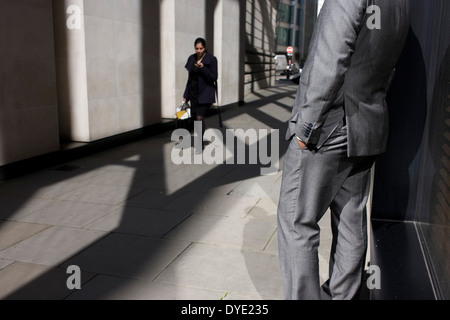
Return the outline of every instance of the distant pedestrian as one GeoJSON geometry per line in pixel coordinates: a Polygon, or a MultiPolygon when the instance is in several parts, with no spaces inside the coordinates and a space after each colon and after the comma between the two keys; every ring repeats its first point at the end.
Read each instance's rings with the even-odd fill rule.
{"type": "MultiPolygon", "coordinates": [[[[184,102],[190,102],[193,120],[202,122],[202,132],[196,134],[203,136],[206,129],[204,119],[212,105],[216,102],[216,82],[218,78],[218,63],[217,58],[208,52],[206,42],[203,38],[199,38],[194,41],[195,53],[188,58],[185,68],[188,70],[189,75],[184,94],[184,102]]],[[[195,151],[199,153],[200,149],[195,151]]]]}

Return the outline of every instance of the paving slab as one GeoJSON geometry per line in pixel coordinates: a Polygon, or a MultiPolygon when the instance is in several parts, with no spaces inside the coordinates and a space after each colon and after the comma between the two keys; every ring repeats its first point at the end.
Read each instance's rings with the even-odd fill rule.
{"type": "Polygon", "coordinates": [[[127,200],[126,206],[143,208],[154,209],[159,209],[163,207],[177,198],[177,195],[172,194],[166,190],[162,189],[160,187],[153,189],[148,189],[142,192],[127,200]]]}
{"type": "Polygon", "coordinates": [[[173,176],[173,174],[164,174],[160,172],[160,173],[151,176],[134,184],[137,188],[141,187],[147,189],[163,190],[163,194],[171,195],[173,194],[185,192],[187,190],[192,189],[192,184],[199,179],[193,176],[181,178],[180,176],[173,176]]]}
{"type": "Polygon", "coordinates": [[[233,169],[221,178],[231,181],[238,181],[242,182],[247,181],[275,182],[279,177],[279,173],[274,175],[270,175],[264,176],[261,171],[262,166],[260,165],[241,164],[241,165],[236,164],[234,165],[228,165],[233,169]]]}
{"type": "Polygon", "coordinates": [[[55,201],[52,205],[44,209],[42,209],[25,217],[20,219],[20,221],[35,223],[70,227],[77,228],[82,228],[92,222],[104,216],[116,208],[115,206],[92,203],[86,203],[70,201],[55,201]]]}
{"type": "Polygon", "coordinates": [[[0,185],[0,195],[12,196],[33,197],[37,197],[47,199],[52,199],[83,187],[87,184],[79,182],[57,181],[59,182],[49,182],[32,179],[26,178],[20,178],[5,182],[0,185]]]}
{"type": "Polygon", "coordinates": [[[11,220],[20,219],[29,215],[44,208],[54,205],[56,201],[49,199],[42,199],[40,198],[26,197],[8,196],[2,195],[4,196],[0,196],[0,219],[11,220]]]}
{"type": "Polygon", "coordinates": [[[0,221],[0,251],[11,246],[36,234],[50,227],[47,225],[36,224],[20,222],[8,221],[0,221]]]}
{"type": "MultiPolygon", "coordinates": [[[[61,300],[73,293],[67,286],[67,280],[70,275],[66,273],[67,269],[55,268],[34,264],[19,262],[14,262],[5,268],[0,270],[0,299],[5,300],[61,300]]],[[[95,275],[83,272],[81,274],[81,286],[95,275]]]]}
{"type": "Polygon", "coordinates": [[[57,165],[51,168],[32,173],[26,176],[27,179],[39,181],[44,184],[55,183],[59,182],[70,183],[82,183],[82,184],[100,174],[104,171],[99,168],[85,168],[81,166],[76,165],[64,164],[61,165],[57,165]]]}
{"type": "Polygon", "coordinates": [[[215,179],[211,178],[205,178],[201,177],[192,182],[189,186],[190,190],[195,190],[196,193],[216,193],[222,195],[227,195],[241,183],[241,181],[231,180],[224,178],[215,179]]]}
{"type": "Polygon", "coordinates": [[[132,235],[111,233],[82,252],[64,263],[64,266],[75,265],[79,266],[83,271],[99,273],[119,276],[136,279],[148,280],[152,280],[162,271],[182,252],[192,243],[189,242],[132,235]]]}
{"type": "Polygon", "coordinates": [[[85,227],[87,229],[98,230],[108,232],[126,233],[127,234],[158,237],[161,237],[173,229],[189,216],[187,213],[178,211],[172,211],[151,209],[131,207],[120,207],[111,213],[106,215],[85,227]]]}
{"type": "Polygon", "coordinates": [[[274,234],[269,242],[264,249],[264,252],[266,252],[274,254],[278,254],[278,238],[277,233],[274,233],[274,234]]]}
{"type": "Polygon", "coordinates": [[[57,266],[96,241],[105,236],[105,232],[55,226],[53,226],[1,251],[0,252],[0,258],[50,266],[57,266]]]}
{"type": "Polygon", "coordinates": [[[224,299],[222,300],[229,301],[253,301],[272,300],[278,300],[280,299],[276,299],[264,298],[259,295],[243,294],[231,292],[232,293],[227,293],[224,299]]]}
{"type": "Polygon", "coordinates": [[[319,256],[319,272],[321,283],[323,283],[328,280],[329,270],[329,262],[331,250],[332,236],[330,211],[328,210],[321,220],[319,221],[320,233],[319,256]]]}
{"type": "Polygon", "coordinates": [[[205,289],[167,284],[117,277],[106,275],[99,275],[86,284],[79,290],[70,295],[66,300],[170,300],[220,300],[224,296],[222,292],[205,289]]]}
{"type": "Polygon", "coordinates": [[[249,212],[247,216],[254,219],[258,219],[267,221],[273,224],[273,225],[277,225],[277,216],[278,200],[270,198],[260,198],[258,202],[253,207],[249,212]]]}
{"type": "Polygon", "coordinates": [[[15,261],[12,260],[0,259],[0,270],[4,269],[5,268],[9,265],[15,262],[15,261]]]}
{"type": "Polygon", "coordinates": [[[244,181],[231,191],[229,195],[254,196],[252,197],[267,198],[277,200],[279,199],[281,187],[281,181],[266,181],[256,182],[251,180],[249,181],[244,181]]]}
{"type": "Polygon", "coordinates": [[[193,244],[156,278],[156,282],[188,286],[229,293],[235,293],[260,297],[266,299],[283,299],[283,295],[278,255],[271,254],[249,250],[220,246],[200,244],[193,244]]]}
{"type": "Polygon", "coordinates": [[[162,208],[166,210],[181,211],[186,211],[194,213],[198,213],[234,217],[245,217],[251,209],[255,206],[259,199],[256,197],[250,197],[215,194],[216,193],[207,194],[195,192],[187,192],[162,208]]]}
{"type": "Polygon", "coordinates": [[[141,188],[134,188],[127,186],[113,186],[107,185],[101,186],[88,184],[90,185],[85,185],[85,186],[74,191],[70,192],[58,197],[57,199],[62,200],[74,201],[92,203],[112,205],[117,205],[122,203],[128,199],[139,193],[143,191],[141,188]]]}
{"type": "Polygon", "coordinates": [[[270,222],[255,219],[218,216],[201,214],[192,214],[189,218],[176,228],[164,237],[168,239],[175,239],[200,243],[205,243],[257,250],[263,250],[271,239],[276,229],[276,225],[270,222]]]}
{"type": "Polygon", "coordinates": [[[96,185],[119,186],[125,186],[127,187],[132,186],[136,183],[147,178],[147,177],[152,176],[148,173],[138,172],[134,169],[132,170],[123,171],[119,170],[105,170],[99,174],[92,178],[88,180],[90,184],[96,185]]]}
{"type": "Polygon", "coordinates": [[[182,179],[189,179],[193,178],[197,179],[206,176],[211,179],[219,179],[224,176],[234,168],[224,164],[218,165],[195,164],[185,166],[184,170],[179,170],[172,173],[166,173],[171,175],[175,178],[182,179]]]}

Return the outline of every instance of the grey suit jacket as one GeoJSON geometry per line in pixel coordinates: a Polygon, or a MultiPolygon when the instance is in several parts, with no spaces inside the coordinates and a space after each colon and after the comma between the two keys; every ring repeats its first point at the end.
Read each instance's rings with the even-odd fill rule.
{"type": "Polygon", "coordinates": [[[345,116],[348,130],[348,156],[367,156],[380,154],[386,150],[388,134],[388,112],[385,99],[397,60],[404,46],[409,27],[409,0],[326,0],[315,27],[308,57],[303,70],[286,138],[291,139],[295,134],[306,143],[319,149],[340,122],[345,116]]]}

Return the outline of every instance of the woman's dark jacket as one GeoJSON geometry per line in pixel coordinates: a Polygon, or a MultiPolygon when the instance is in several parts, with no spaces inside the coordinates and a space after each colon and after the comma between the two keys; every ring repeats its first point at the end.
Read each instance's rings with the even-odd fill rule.
{"type": "MultiPolygon", "coordinates": [[[[202,61],[204,67],[198,70],[198,104],[212,104],[216,102],[216,96],[215,92],[216,88],[216,82],[218,78],[218,65],[217,58],[210,53],[206,53],[206,54],[202,61]]],[[[189,76],[184,95],[184,98],[188,101],[192,100],[191,90],[192,80],[192,74],[191,70],[198,60],[197,61],[197,56],[198,55],[194,54],[189,57],[185,67],[189,71],[189,76]]]]}

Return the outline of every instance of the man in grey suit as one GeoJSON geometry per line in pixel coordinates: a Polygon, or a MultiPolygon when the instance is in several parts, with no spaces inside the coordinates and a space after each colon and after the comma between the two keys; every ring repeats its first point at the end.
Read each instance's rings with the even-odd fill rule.
{"type": "Polygon", "coordinates": [[[367,247],[366,207],[370,188],[370,171],[377,155],[383,153],[387,147],[388,125],[388,113],[385,99],[396,64],[404,45],[409,27],[409,0],[326,0],[323,6],[314,31],[308,58],[304,67],[286,137],[290,142],[284,161],[283,181],[278,211],[278,237],[281,269],[286,299],[352,299],[357,298],[362,278],[367,247]],[[318,223],[328,209],[331,210],[333,235],[329,271],[329,280],[321,288],[319,275],[318,254],[320,230],[318,223]]]}

